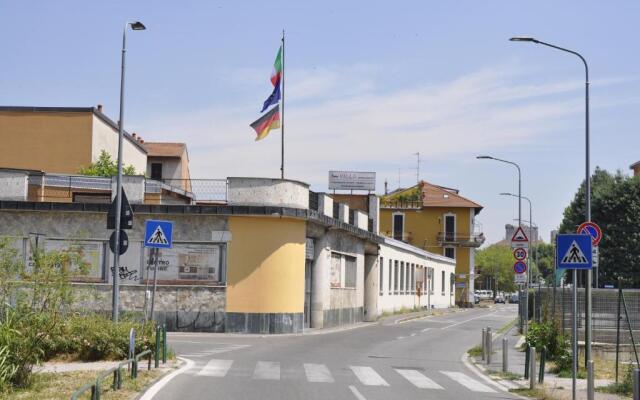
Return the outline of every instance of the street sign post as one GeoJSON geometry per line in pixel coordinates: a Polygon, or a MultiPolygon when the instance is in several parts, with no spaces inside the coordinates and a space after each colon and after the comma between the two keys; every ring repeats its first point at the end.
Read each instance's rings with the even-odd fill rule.
{"type": "Polygon", "coordinates": [[[514,264],[513,268],[515,273],[518,274],[525,274],[527,270],[527,264],[523,261],[516,261],[514,264]]]}
{"type": "Polygon", "coordinates": [[[597,247],[602,239],[603,235],[601,228],[597,224],[593,222],[584,222],[578,227],[577,232],[579,234],[588,234],[592,239],[592,245],[597,247]]]}
{"type": "Polygon", "coordinates": [[[517,284],[525,284],[527,281],[527,275],[525,274],[515,274],[514,277],[514,282],[517,284]]]}
{"type": "MultiPolygon", "coordinates": [[[[133,229],[133,211],[131,206],[128,200],[124,189],[122,189],[122,203],[121,214],[120,229],[133,229]]],[[[116,216],[117,210],[116,199],[115,196],[108,210],[107,217],[107,229],[115,229],[116,222],[116,216]]]]}
{"type": "Polygon", "coordinates": [[[528,248],[529,246],[529,240],[521,226],[519,226],[515,232],[511,239],[511,247],[514,248],[528,248]]]}
{"type": "MultiPolygon", "coordinates": [[[[151,302],[151,310],[150,314],[152,319],[153,319],[157,281],[157,275],[159,252],[161,248],[172,248],[173,228],[173,222],[169,221],[151,220],[147,220],[145,223],[144,247],[150,248],[150,260],[153,259],[154,269],[153,286],[151,302]]],[[[148,287],[148,272],[147,274],[146,284],[148,287]]],[[[145,306],[145,320],[146,318],[146,304],[145,306]]],[[[147,272],[149,268],[147,264],[147,272]]]]}
{"type": "Polygon", "coordinates": [[[560,269],[592,269],[592,245],[591,236],[579,234],[558,234],[556,240],[556,256],[558,261],[557,268],[560,269]]]}

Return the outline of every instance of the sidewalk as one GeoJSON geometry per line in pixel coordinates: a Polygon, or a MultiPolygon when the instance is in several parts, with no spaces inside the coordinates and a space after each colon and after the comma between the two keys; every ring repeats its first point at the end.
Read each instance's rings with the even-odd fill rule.
{"type": "MultiPolygon", "coordinates": [[[[493,353],[491,357],[491,363],[487,365],[480,357],[470,357],[477,367],[491,378],[509,389],[529,389],[529,380],[524,378],[524,372],[526,357],[525,352],[519,350],[524,341],[524,337],[519,334],[515,325],[503,335],[493,334],[493,353]],[[508,340],[508,374],[502,373],[502,340],[505,336],[508,340]]],[[[545,393],[549,398],[559,400],[572,399],[572,378],[560,378],[555,374],[545,372],[544,384],[537,384],[538,389],[544,387],[545,393]]],[[[577,399],[587,399],[587,384],[586,379],[577,379],[576,383],[577,391],[577,399]]],[[[626,398],[618,395],[596,392],[595,399],[600,400],[617,400],[626,398]]],[[[595,387],[605,386],[613,382],[611,380],[601,379],[595,379],[595,387]]],[[[540,364],[537,358],[535,376],[537,381],[540,364]]],[[[478,331],[479,339],[481,335],[478,331]]]]}
{"type": "Polygon", "coordinates": [[[406,322],[413,320],[424,318],[432,316],[439,316],[443,315],[459,313],[464,312],[471,310],[470,308],[465,308],[449,307],[451,308],[431,309],[427,309],[409,313],[397,314],[379,318],[377,322],[383,325],[393,325],[406,322]]]}

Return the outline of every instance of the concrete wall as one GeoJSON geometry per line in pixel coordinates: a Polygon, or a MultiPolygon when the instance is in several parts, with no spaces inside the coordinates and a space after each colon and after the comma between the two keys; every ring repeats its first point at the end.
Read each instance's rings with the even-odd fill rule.
{"type": "MultiPolygon", "coordinates": [[[[118,138],[118,131],[95,115],[92,114],[91,155],[91,161],[95,162],[99,157],[101,150],[107,151],[111,156],[113,160],[117,160],[118,138]]],[[[147,166],[147,157],[146,152],[126,138],[123,138],[123,166],[133,165],[137,174],[144,174],[147,166]]],[[[53,171],[57,173],[62,171],[53,171]]]]}
{"type": "Polygon", "coordinates": [[[302,331],[304,306],[305,242],[306,222],[300,220],[271,217],[232,217],[230,219],[230,228],[233,238],[229,245],[228,264],[229,262],[227,301],[227,330],[231,332],[264,333],[289,333],[302,331]]]}
{"type": "Polygon", "coordinates": [[[0,200],[19,200],[26,201],[28,197],[28,174],[24,172],[20,172],[0,171],[0,200]]]}
{"type": "Polygon", "coordinates": [[[309,205],[309,192],[308,185],[301,182],[287,180],[264,178],[228,178],[227,202],[231,205],[281,206],[306,209],[309,205]]]}
{"type": "MultiPolygon", "coordinates": [[[[122,183],[123,190],[125,191],[128,200],[130,204],[143,204],[145,201],[145,176],[123,176],[122,183]]],[[[112,199],[115,198],[117,191],[117,181],[115,177],[112,180],[112,186],[111,193],[112,199]]]]}
{"type": "Polygon", "coordinates": [[[80,166],[87,165],[92,161],[91,144],[92,112],[81,113],[45,112],[24,112],[0,111],[0,167],[39,170],[46,172],[76,174],[80,166]]]}
{"type": "Polygon", "coordinates": [[[318,193],[318,206],[319,212],[325,215],[332,217],[333,215],[333,199],[328,195],[324,193],[318,193]]]}

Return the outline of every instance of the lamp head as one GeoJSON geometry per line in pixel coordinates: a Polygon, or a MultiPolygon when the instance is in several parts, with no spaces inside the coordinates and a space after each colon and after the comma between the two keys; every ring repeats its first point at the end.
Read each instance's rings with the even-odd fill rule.
{"type": "Polygon", "coordinates": [[[493,157],[485,155],[481,155],[476,157],[478,159],[493,159],[493,157]]]}
{"type": "Polygon", "coordinates": [[[146,30],[146,28],[144,24],[139,21],[136,21],[129,24],[130,25],[132,30],[146,30]]]}
{"type": "Polygon", "coordinates": [[[503,192],[498,195],[507,196],[514,196],[514,195],[510,193],[503,192]]]}
{"type": "Polygon", "coordinates": [[[521,36],[517,36],[509,39],[510,41],[521,42],[529,42],[538,43],[540,42],[536,39],[532,37],[521,36]]]}

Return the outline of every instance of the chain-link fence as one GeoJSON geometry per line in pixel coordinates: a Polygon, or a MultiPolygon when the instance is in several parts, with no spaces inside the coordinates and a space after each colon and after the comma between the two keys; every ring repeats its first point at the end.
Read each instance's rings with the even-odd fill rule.
{"type": "MultiPolygon", "coordinates": [[[[620,345],[630,345],[634,340],[637,347],[640,337],[640,290],[634,289],[625,289],[621,291],[616,289],[592,289],[592,343],[616,344],[618,336],[620,345]]],[[[548,288],[534,288],[535,294],[533,302],[533,311],[531,317],[538,321],[542,319],[556,320],[564,335],[571,338],[573,318],[573,303],[572,288],[568,287],[548,288]]],[[[578,328],[578,341],[584,341],[585,335],[585,289],[581,288],[577,290],[578,328]]]]}

